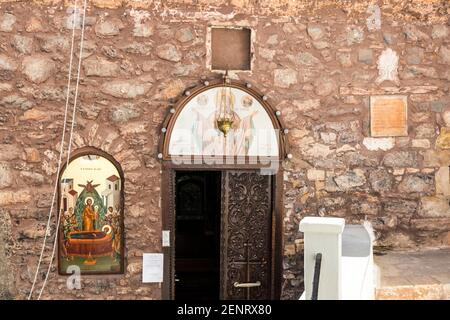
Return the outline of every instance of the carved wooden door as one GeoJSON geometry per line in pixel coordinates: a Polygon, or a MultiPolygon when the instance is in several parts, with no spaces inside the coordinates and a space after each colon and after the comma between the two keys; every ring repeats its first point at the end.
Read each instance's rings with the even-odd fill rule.
{"type": "Polygon", "coordinates": [[[272,177],[268,175],[262,175],[257,171],[224,171],[222,177],[222,220],[221,231],[222,235],[221,244],[221,299],[269,299],[273,298],[271,281],[272,275],[271,267],[272,229],[272,177]]]}

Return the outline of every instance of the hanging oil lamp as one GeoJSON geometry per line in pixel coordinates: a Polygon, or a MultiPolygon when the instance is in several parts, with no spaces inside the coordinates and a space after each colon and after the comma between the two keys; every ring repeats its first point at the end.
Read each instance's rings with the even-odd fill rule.
{"type": "Polygon", "coordinates": [[[234,122],[234,97],[231,92],[230,81],[228,77],[228,71],[224,74],[223,82],[223,86],[219,88],[216,99],[216,121],[217,127],[224,135],[225,138],[231,129],[234,122]]]}

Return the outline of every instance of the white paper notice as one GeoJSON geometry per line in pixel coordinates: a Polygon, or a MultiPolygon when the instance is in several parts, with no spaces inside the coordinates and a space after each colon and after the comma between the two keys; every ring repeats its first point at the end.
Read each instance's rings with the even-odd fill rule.
{"type": "Polygon", "coordinates": [[[143,277],[142,283],[158,283],[163,282],[163,253],[143,253],[143,277]]]}
{"type": "Polygon", "coordinates": [[[165,247],[170,247],[170,230],[163,230],[162,233],[162,246],[165,247]]]}

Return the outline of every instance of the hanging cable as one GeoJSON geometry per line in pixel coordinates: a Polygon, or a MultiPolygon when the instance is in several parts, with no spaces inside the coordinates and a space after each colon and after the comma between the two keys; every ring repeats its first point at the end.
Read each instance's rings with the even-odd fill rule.
{"type": "MultiPolygon", "coordinates": [[[[45,248],[47,237],[50,231],[50,224],[56,196],[59,177],[60,172],[64,147],[65,135],[67,123],[67,119],[69,102],[71,81],[73,58],[74,47],[75,31],[75,22],[73,19],[72,28],[72,34],[70,55],[67,88],[66,94],[65,109],[63,129],[60,146],[60,150],[54,188],[53,193],[50,210],[48,216],[46,227],[46,231],[44,237],[39,259],[36,269],[32,285],[28,298],[29,301],[32,296],[37,279],[45,248]]],[[[74,17],[77,10],[77,0],[74,0],[74,17]]]]}
{"type": "MultiPolygon", "coordinates": [[[[83,13],[81,29],[81,33],[80,46],[78,66],[76,83],[75,88],[75,93],[73,107],[72,116],[72,120],[69,139],[68,143],[67,164],[66,169],[69,164],[70,160],[71,148],[74,128],[74,124],[76,120],[76,109],[78,93],[81,68],[81,63],[82,59],[84,38],[85,20],[86,14],[87,0],[84,0],[83,9],[83,13]]],[[[39,300],[45,288],[52,266],[58,240],[58,235],[60,223],[61,215],[60,211],[56,214],[58,215],[55,233],[55,239],[54,239],[52,252],[49,264],[44,281],[38,296],[38,300],[39,300]]]]}

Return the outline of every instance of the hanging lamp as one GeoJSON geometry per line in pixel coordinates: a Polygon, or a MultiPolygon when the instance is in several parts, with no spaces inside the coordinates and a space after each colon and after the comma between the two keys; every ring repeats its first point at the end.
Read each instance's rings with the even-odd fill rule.
{"type": "Polygon", "coordinates": [[[225,138],[230,130],[235,120],[234,105],[234,97],[231,91],[230,80],[228,76],[228,72],[227,70],[223,78],[223,86],[219,88],[216,99],[216,123],[217,127],[224,135],[225,138]]]}

